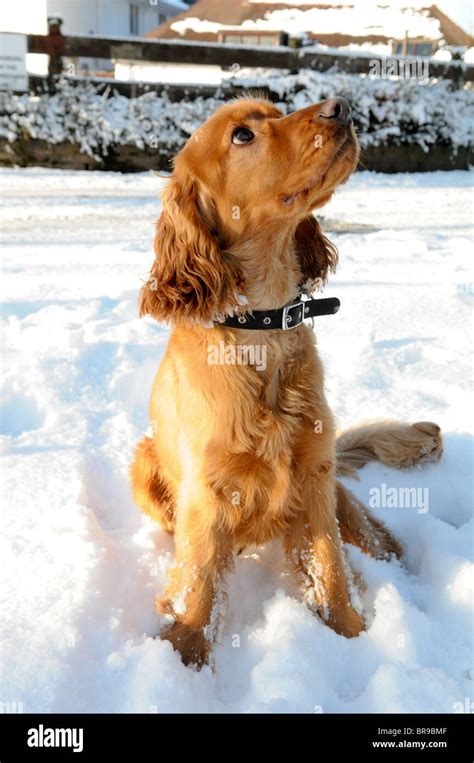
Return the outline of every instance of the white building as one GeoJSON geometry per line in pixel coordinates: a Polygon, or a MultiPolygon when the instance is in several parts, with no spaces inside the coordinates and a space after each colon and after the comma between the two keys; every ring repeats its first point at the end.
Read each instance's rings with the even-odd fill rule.
{"type": "Polygon", "coordinates": [[[63,20],[62,33],[66,35],[94,35],[125,37],[130,36],[142,36],[175,15],[189,9],[188,5],[178,0],[135,0],[131,2],[127,0],[47,0],[47,6],[48,16],[60,16],[63,20]]]}
{"type": "MultiPolygon", "coordinates": [[[[179,0],[126,0],[47,0],[48,16],[59,16],[63,21],[61,30],[64,35],[92,35],[118,37],[140,37],[177,14],[186,10],[190,7],[179,0]]],[[[108,60],[78,58],[73,60],[74,73],[81,74],[113,70],[114,64],[108,60]]]]}
{"type": "MultiPolygon", "coordinates": [[[[21,3],[9,2],[4,1],[0,3],[0,32],[9,32],[25,34],[47,34],[47,0],[22,0],[21,3]]],[[[27,69],[31,74],[47,74],[48,57],[44,55],[32,55],[28,54],[26,59],[27,69]]]]}
{"type": "MultiPolygon", "coordinates": [[[[140,36],[156,27],[175,15],[189,9],[188,5],[178,0],[116,0],[22,0],[18,2],[4,0],[0,1],[0,32],[12,32],[26,34],[47,34],[47,16],[58,16],[63,19],[62,32],[66,35],[86,35],[91,34],[122,37],[140,36]]],[[[27,55],[27,68],[30,73],[39,74],[47,74],[48,57],[44,55],[27,55]]],[[[110,68],[110,62],[102,62],[102,68],[110,68]]]]}

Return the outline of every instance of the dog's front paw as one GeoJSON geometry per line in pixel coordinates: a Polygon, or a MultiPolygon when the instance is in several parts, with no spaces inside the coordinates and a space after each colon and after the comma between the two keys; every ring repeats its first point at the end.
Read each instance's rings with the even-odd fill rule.
{"type": "Polygon", "coordinates": [[[182,660],[185,665],[194,665],[199,669],[203,666],[208,663],[211,646],[210,642],[205,636],[203,629],[194,629],[186,623],[177,620],[163,628],[160,634],[160,638],[171,642],[173,648],[181,654],[182,660]]]}
{"type": "Polygon", "coordinates": [[[326,622],[335,632],[348,638],[352,638],[358,636],[365,628],[365,624],[361,615],[353,608],[349,605],[342,605],[336,609],[332,609],[327,617],[326,622]]]}

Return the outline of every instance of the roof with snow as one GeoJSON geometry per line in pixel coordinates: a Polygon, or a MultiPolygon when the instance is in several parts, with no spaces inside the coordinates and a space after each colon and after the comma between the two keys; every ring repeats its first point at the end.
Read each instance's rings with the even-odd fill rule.
{"type": "Polygon", "coordinates": [[[287,0],[283,2],[255,0],[199,0],[194,6],[148,33],[150,37],[170,39],[183,39],[205,41],[217,41],[222,33],[244,33],[250,35],[266,32],[284,32],[292,36],[305,35],[324,44],[337,47],[354,44],[375,43],[384,43],[405,38],[407,32],[410,40],[426,40],[460,46],[472,46],[472,38],[435,6],[414,0],[393,0],[389,5],[380,0],[339,0],[332,4],[315,3],[310,0],[287,0]]]}

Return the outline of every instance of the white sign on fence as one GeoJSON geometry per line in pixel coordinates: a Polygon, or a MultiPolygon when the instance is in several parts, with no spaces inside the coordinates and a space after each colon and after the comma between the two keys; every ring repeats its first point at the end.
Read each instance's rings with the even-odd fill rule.
{"type": "Polygon", "coordinates": [[[27,40],[26,35],[14,33],[0,33],[0,90],[28,91],[28,76],[26,66],[27,40]]]}

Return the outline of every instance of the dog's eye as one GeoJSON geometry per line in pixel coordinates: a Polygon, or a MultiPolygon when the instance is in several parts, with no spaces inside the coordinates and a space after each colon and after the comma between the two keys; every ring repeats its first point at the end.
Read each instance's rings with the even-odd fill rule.
{"type": "Polygon", "coordinates": [[[243,127],[239,127],[234,130],[232,137],[232,143],[239,145],[245,144],[251,142],[255,136],[248,128],[243,127]]]}

